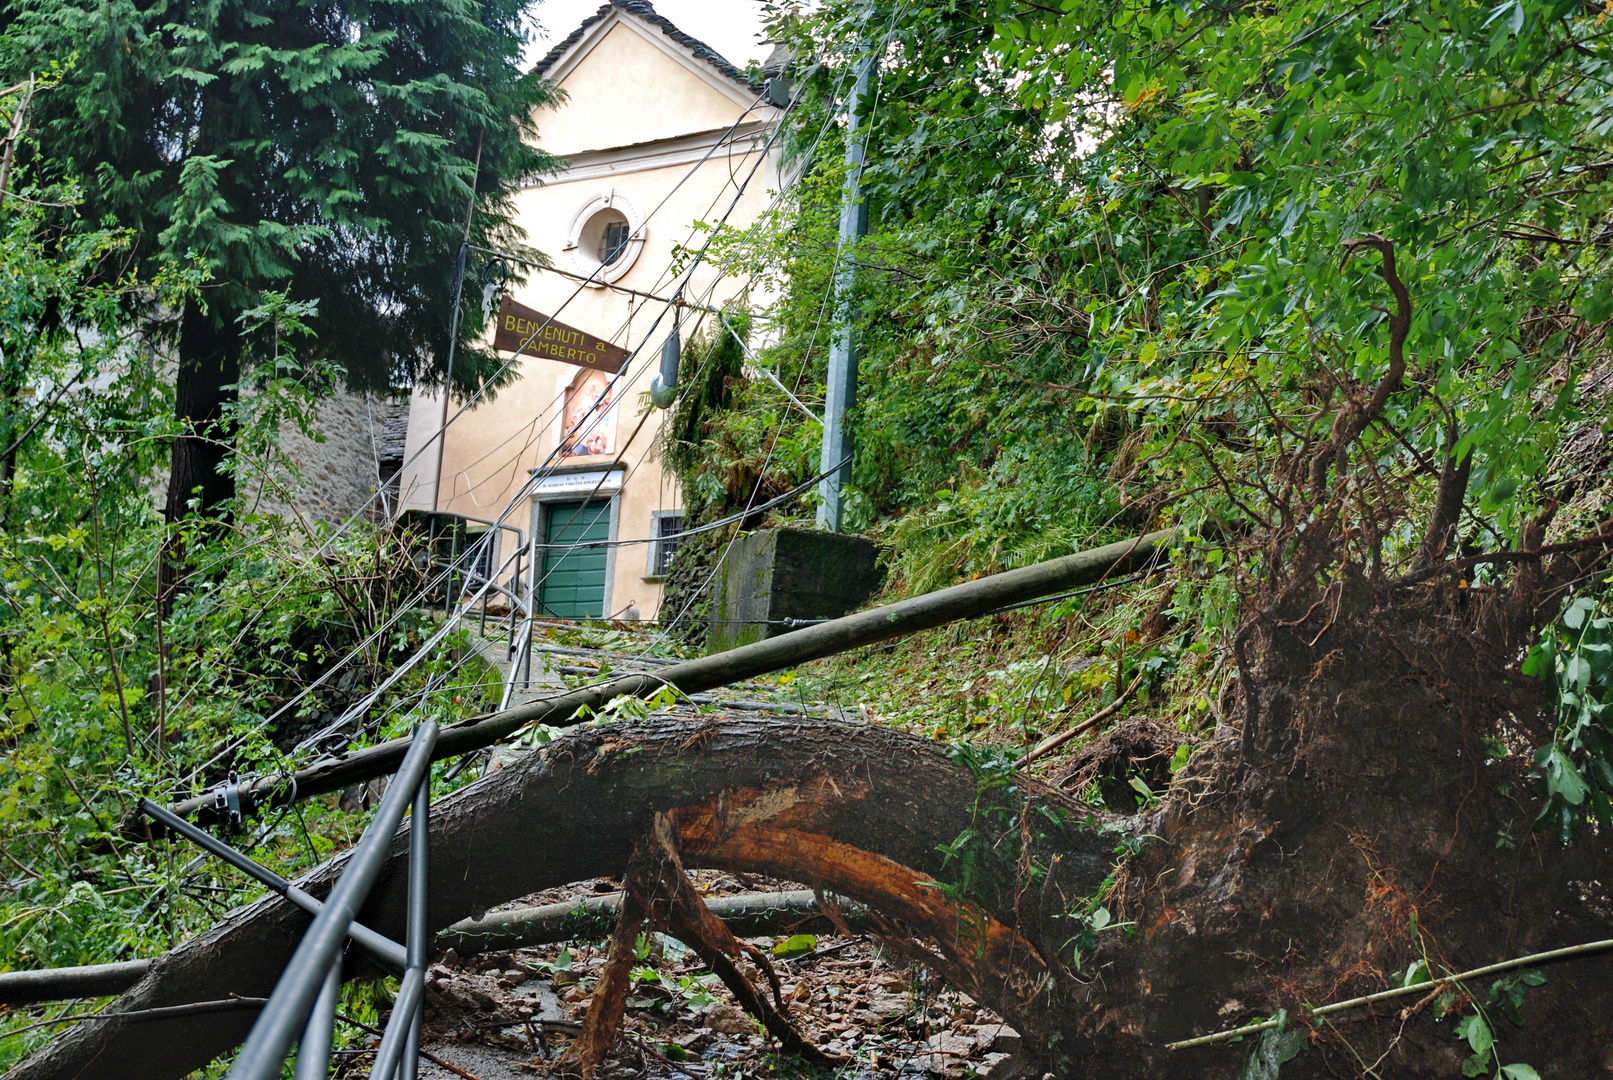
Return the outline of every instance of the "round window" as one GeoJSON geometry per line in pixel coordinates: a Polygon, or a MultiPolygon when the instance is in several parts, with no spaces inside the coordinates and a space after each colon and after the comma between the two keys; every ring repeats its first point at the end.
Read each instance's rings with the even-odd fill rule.
{"type": "Polygon", "coordinates": [[[598,287],[616,280],[630,269],[642,249],[645,231],[642,218],[633,202],[620,191],[612,189],[589,200],[575,216],[564,251],[572,270],[590,279],[588,284],[598,287]]]}

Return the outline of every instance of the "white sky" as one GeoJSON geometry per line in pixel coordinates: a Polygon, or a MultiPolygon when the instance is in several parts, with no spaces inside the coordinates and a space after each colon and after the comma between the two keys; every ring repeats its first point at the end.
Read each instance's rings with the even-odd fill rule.
{"type": "MultiPolygon", "coordinates": [[[[759,42],[762,31],[760,5],[756,0],[652,0],[655,11],[693,37],[704,42],[730,62],[743,69],[749,60],[763,60],[772,47],[759,42]]],[[[542,56],[553,43],[563,39],[600,7],[605,0],[538,0],[530,11],[543,32],[529,59],[534,61],[542,56]]]]}

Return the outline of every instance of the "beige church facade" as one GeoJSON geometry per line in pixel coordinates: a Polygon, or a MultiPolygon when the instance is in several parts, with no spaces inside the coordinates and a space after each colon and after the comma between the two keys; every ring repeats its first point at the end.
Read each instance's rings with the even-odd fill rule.
{"type": "MultiPolygon", "coordinates": [[[[447,427],[439,454],[435,440],[443,415],[442,399],[419,389],[413,394],[398,506],[463,515],[473,532],[504,525],[490,565],[501,566],[519,544],[514,529],[538,542],[531,579],[538,617],[656,618],[666,561],[676,542],[657,540],[684,527],[678,489],[652,451],[666,412],[649,406],[649,392],[678,312],[664,303],[683,280],[677,255],[704,242],[697,221],[746,227],[769,205],[781,185],[768,143],[779,114],[762,100],[762,90],[706,46],[684,34],[641,0],[613,0],[553,49],[538,67],[566,93],[562,103],[537,115],[540,145],[566,162],[562,170],[519,192],[516,212],[529,244],[553,258],[554,270],[532,270],[507,300],[554,322],[506,318],[544,357],[519,356],[516,379],[447,427]]],[[[714,308],[743,293],[748,282],[724,279],[702,264],[684,286],[683,299],[714,308]]],[[[695,329],[700,311],[681,309],[683,341],[695,329]]]]}

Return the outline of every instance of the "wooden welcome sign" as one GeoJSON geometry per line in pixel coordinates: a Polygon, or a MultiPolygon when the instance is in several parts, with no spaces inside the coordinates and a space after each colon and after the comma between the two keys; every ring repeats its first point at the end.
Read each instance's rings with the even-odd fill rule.
{"type": "Polygon", "coordinates": [[[494,349],[505,352],[515,352],[598,370],[611,374],[619,372],[631,355],[627,350],[558,321],[505,297],[499,309],[494,339],[494,349]]]}

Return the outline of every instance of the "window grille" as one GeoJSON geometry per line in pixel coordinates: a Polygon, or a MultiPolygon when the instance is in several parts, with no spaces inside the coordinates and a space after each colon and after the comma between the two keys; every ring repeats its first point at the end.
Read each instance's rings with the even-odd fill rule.
{"type": "Polygon", "coordinates": [[[653,576],[661,577],[666,575],[672,559],[681,544],[681,539],[675,536],[684,530],[684,517],[680,515],[663,515],[654,519],[654,551],[652,559],[653,576]]]}
{"type": "Polygon", "coordinates": [[[628,222],[611,222],[606,224],[600,243],[599,256],[601,263],[606,266],[613,264],[621,257],[629,242],[630,228],[628,222]]]}

